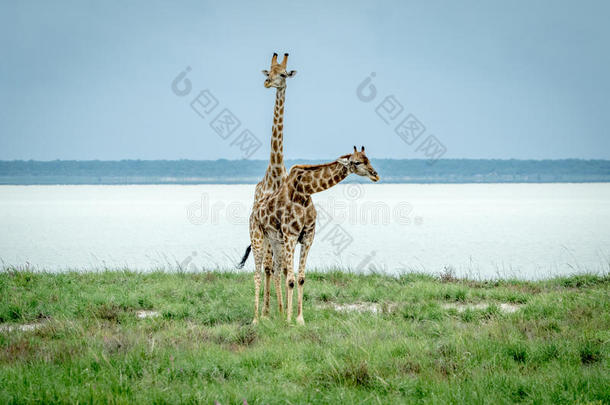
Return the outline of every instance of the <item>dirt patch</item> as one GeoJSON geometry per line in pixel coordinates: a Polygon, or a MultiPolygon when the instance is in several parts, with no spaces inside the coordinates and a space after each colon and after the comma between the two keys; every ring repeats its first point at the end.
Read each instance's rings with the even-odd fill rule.
{"type": "Polygon", "coordinates": [[[341,304],[331,303],[327,305],[320,305],[316,308],[322,309],[326,309],[330,308],[338,312],[356,312],[361,313],[368,312],[376,314],[382,311],[380,307],[377,303],[363,303],[341,304]]]}
{"type": "MultiPolygon", "coordinates": [[[[459,312],[463,312],[469,309],[474,310],[483,310],[488,308],[492,304],[488,303],[478,303],[474,304],[464,303],[445,303],[441,305],[445,309],[454,309],[459,312]]],[[[502,303],[497,306],[501,312],[508,313],[513,313],[520,309],[520,305],[508,303],[502,303]]]]}
{"type": "Polygon", "coordinates": [[[146,310],[140,310],[136,311],[136,317],[139,319],[151,318],[155,318],[160,316],[160,314],[158,311],[146,310]]]}
{"type": "Polygon", "coordinates": [[[44,323],[30,323],[28,324],[24,324],[4,325],[0,325],[0,332],[7,332],[20,331],[25,332],[34,331],[38,329],[39,329],[45,325],[44,323]]]}
{"type": "MultiPolygon", "coordinates": [[[[338,312],[346,312],[367,313],[378,314],[395,312],[398,308],[399,304],[394,302],[390,303],[385,303],[359,302],[357,303],[344,303],[346,304],[330,303],[316,306],[316,309],[332,309],[338,312]]],[[[472,310],[485,310],[493,303],[470,303],[452,302],[440,304],[443,309],[454,309],[461,313],[469,309],[472,310]]],[[[501,303],[496,305],[502,313],[513,313],[519,310],[522,305],[509,303],[501,303]]]]}
{"type": "Polygon", "coordinates": [[[382,304],[369,302],[360,302],[358,303],[352,303],[344,304],[330,303],[326,305],[320,305],[316,307],[319,309],[326,309],[330,308],[338,312],[353,312],[364,313],[366,312],[375,314],[392,312],[398,307],[398,303],[386,303],[382,304]]]}

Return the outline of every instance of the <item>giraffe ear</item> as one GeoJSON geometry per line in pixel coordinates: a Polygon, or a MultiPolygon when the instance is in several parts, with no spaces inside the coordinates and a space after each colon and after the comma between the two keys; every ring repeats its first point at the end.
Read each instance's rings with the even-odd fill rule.
{"type": "Polygon", "coordinates": [[[361,152],[365,152],[365,148],[363,145],[361,148],[361,152]]]}
{"type": "Polygon", "coordinates": [[[269,75],[269,71],[267,70],[263,70],[261,71],[263,75],[267,76],[269,75]]]}
{"type": "Polygon", "coordinates": [[[354,149],[355,154],[357,152],[357,148],[355,145],[353,147],[354,149]]]}
{"type": "Polygon", "coordinates": [[[337,158],[337,162],[343,165],[344,166],[349,166],[349,159],[342,157],[338,159],[337,158]]]}
{"type": "Polygon", "coordinates": [[[293,70],[286,72],[286,76],[289,77],[294,77],[296,75],[297,71],[296,70],[293,70]]]}

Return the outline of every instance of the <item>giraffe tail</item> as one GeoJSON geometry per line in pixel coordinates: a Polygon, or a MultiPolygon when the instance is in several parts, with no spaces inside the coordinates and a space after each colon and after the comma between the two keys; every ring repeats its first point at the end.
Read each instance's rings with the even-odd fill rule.
{"type": "Polygon", "coordinates": [[[240,263],[237,264],[237,268],[239,269],[243,268],[251,251],[251,245],[249,245],[246,249],[246,250],[240,262],[240,263]]]}

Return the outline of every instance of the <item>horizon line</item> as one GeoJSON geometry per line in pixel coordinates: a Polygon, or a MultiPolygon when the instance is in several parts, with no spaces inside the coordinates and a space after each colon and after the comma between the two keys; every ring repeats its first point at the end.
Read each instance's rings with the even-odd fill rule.
{"type": "MultiPolygon", "coordinates": [[[[216,162],[220,161],[239,162],[245,161],[262,162],[268,161],[268,159],[229,159],[225,158],[211,159],[189,159],[185,158],[175,159],[150,159],[128,158],[122,159],[55,159],[49,160],[27,159],[14,159],[10,160],[4,159],[0,159],[0,163],[27,162],[41,162],[45,163],[50,162],[113,162],[136,161],[141,161],[150,162],[154,161],[173,162],[189,161],[192,162],[216,162]]],[[[541,158],[543,159],[531,158],[526,159],[518,158],[443,158],[434,160],[435,162],[446,161],[525,161],[540,161],[598,161],[609,162],[610,159],[600,158],[541,158]]],[[[377,157],[371,157],[372,160],[414,161],[428,162],[431,159],[419,158],[399,158],[377,157]]],[[[284,161],[292,161],[296,160],[303,161],[309,161],[326,160],[330,158],[284,158],[284,161]]]]}

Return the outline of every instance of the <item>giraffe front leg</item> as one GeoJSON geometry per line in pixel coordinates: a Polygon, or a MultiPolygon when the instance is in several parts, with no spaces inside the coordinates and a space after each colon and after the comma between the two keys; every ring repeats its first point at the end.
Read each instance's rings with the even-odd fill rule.
{"type": "MultiPolygon", "coordinates": [[[[285,289],[286,293],[286,298],[287,300],[288,288],[289,290],[288,279],[288,272],[286,266],[283,266],[282,272],[284,276],[285,289]]],[[[287,309],[287,303],[285,303],[286,307],[287,309]]]]}
{"type": "Polygon", "coordinates": [[[270,299],[270,284],[271,274],[273,270],[273,263],[271,247],[269,242],[265,241],[263,245],[264,258],[263,259],[263,266],[265,274],[264,295],[262,317],[268,317],[269,313],[270,299]]]}
{"type": "Polygon", "coordinates": [[[252,252],[254,255],[255,264],[254,273],[255,293],[254,306],[254,313],[253,324],[258,323],[259,313],[259,305],[261,277],[260,272],[262,264],[262,253],[261,249],[262,245],[262,233],[252,232],[251,238],[252,248],[252,252]]]}
{"type": "Polygon", "coordinates": [[[294,275],[293,262],[294,250],[296,245],[297,239],[296,237],[286,237],[284,240],[283,253],[284,251],[284,270],[287,275],[286,277],[287,291],[286,290],[287,300],[286,308],[287,316],[287,321],[290,322],[292,315],[292,303],[295,281],[294,275]]]}
{"type": "Polygon", "coordinates": [[[265,281],[263,291],[264,298],[263,302],[262,317],[264,318],[268,318],[269,314],[270,289],[271,269],[264,267],[265,277],[265,281]]]}
{"type": "Polygon", "coordinates": [[[281,275],[283,264],[283,251],[280,245],[275,245],[272,249],[273,257],[272,261],[273,267],[273,275],[277,301],[278,305],[278,310],[281,315],[284,312],[283,299],[281,284],[281,275]]]}
{"type": "Polygon", "coordinates": [[[259,302],[261,278],[260,271],[260,266],[257,264],[254,271],[255,292],[254,311],[254,315],[253,322],[254,324],[258,323],[259,313],[259,302]]]}
{"type": "Polygon", "coordinates": [[[303,302],[303,296],[305,280],[305,275],[306,263],[309,250],[313,242],[314,236],[314,230],[306,234],[303,239],[300,252],[299,265],[298,276],[297,280],[298,288],[298,311],[296,320],[299,325],[304,325],[303,310],[302,306],[303,302]]]}

